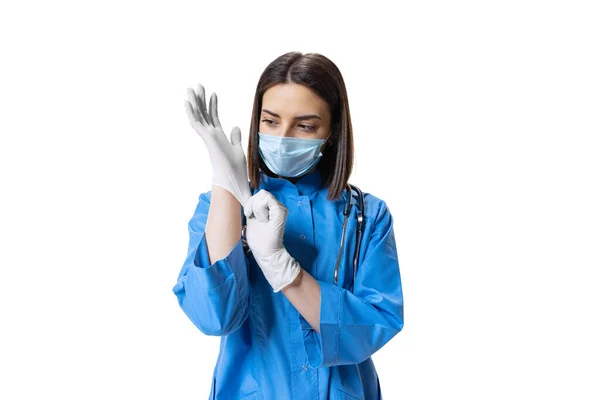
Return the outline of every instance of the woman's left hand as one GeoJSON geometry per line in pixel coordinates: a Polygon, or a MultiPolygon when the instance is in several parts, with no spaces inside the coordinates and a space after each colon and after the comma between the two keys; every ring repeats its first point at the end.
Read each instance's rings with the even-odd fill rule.
{"type": "Polygon", "coordinates": [[[300,272],[300,265],[294,258],[289,255],[283,244],[283,240],[288,209],[282,204],[269,192],[263,189],[249,199],[244,206],[244,212],[246,216],[246,239],[254,257],[274,291],[277,292],[292,283],[300,272]]]}

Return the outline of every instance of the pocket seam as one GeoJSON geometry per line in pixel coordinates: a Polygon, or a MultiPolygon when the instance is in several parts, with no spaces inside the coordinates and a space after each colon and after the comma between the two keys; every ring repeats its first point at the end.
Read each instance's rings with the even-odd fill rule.
{"type": "Polygon", "coordinates": [[[354,400],[358,400],[360,399],[356,397],[349,394],[342,390],[342,389],[339,388],[337,389],[338,393],[343,397],[340,397],[344,400],[347,399],[354,400]]]}
{"type": "Polygon", "coordinates": [[[239,400],[247,400],[260,399],[259,395],[260,393],[260,389],[255,390],[255,391],[248,394],[244,396],[239,398],[239,400]]]}

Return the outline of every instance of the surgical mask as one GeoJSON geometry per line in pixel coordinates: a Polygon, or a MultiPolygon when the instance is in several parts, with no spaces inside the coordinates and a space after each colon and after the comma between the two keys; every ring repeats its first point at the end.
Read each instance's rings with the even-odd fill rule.
{"type": "Polygon", "coordinates": [[[259,138],[259,153],[267,167],[274,173],[280,176],[291,178],[300,176],[311,170],[319,161],[322,155],[320,148],[327,139],[308,139],[302,138],[284,137],[269,135],[258,132],[259,138]]]}

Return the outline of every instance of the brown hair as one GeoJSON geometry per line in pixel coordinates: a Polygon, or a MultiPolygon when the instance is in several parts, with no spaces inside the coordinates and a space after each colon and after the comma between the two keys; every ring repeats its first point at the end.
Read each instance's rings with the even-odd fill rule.
{"type": "Polygon", "coordinates": [[[258,82],[254,99],[248,144],[248,170],[251,186],[257,189],[260,179],[260,169],[272,176],[271,172],[261,159],[258,150],[258,133],[263,94],[270,88],[278,84],[291,83],[300,84],[312,90],[328,104],[331,117],[331,135],[318,166],[325,187],[329,189],[327,197],[329,200],[338,199],[346,186],[352,170],[354,153],[352,129],[347,92],[341,73],[335,64],[325,56],[317,53],[310,53],[304,54],[295,51],[281,55],[269,64],[263,72],[258,82]]]}

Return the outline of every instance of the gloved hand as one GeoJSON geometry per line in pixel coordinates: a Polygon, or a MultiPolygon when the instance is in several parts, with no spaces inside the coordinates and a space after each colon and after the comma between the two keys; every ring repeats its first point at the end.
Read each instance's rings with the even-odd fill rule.
{"type": "Polygon", "coordinates": [[[282,204],[270,193],[263,189],[250,198],[243,208],[246,217],[246,239],[254,257],[267,280],[273,288],[274,292],[278,292],[295,280],[301,270],[299,263],[288,253],[283,244],[284,231],[288,212],[287,208],[282,204]]]}
{"type": "Polygon", "coordinates": [[[203,140],[208,149],[213,171],[212,185],[222,187],[234,195],[241,205],[245,204],[251,196],[248,178],[246,158],[241,145],[241,131],[237,126],[232,129],[230,136],[231,143],[226,137],[218,119],[216,93],[211,94],[209,112],[206,111],[205,93],[203,85],[198,84],[197,94],[191,88],[187,89],[188,101],[184,103],[190,123],[203,140]]]}

